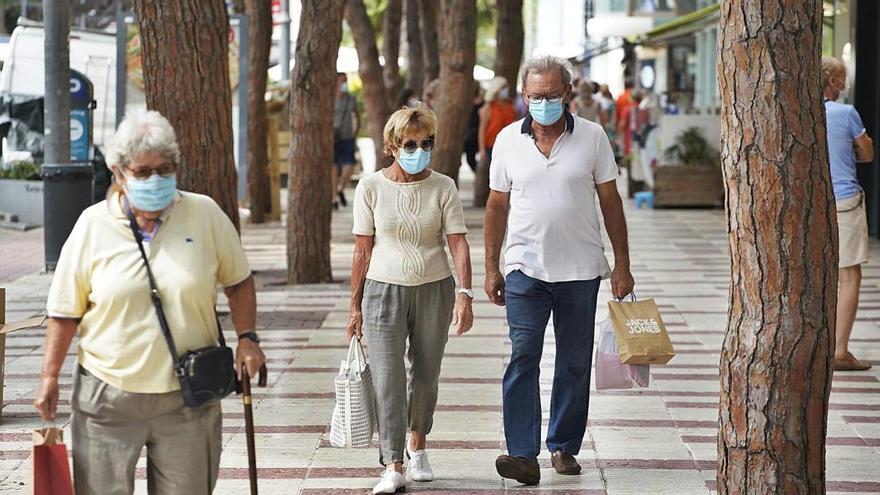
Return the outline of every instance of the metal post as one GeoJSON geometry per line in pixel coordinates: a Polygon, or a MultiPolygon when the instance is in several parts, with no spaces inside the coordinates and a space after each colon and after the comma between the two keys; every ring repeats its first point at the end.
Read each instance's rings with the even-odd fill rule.
{"type": "Polygon", "coordinates": [[[127,91],[126,93],[127,76],[126,72],[127,58],[127,40],[128,24],[120,3],[117,11],[116,20],[116,67],[115,100],[115,126],[118,127],[125,115],[127,91]]]}
{"type": "Polygon", "coordinates": [[[280,51],[281,79],[286,81],[290,79],[289,70],[291,57],[290,34],[291,21],[290,14],[290,5],[289,0],[281,0],[281,19],[280,24],[281,28],[280,51]]]}
{"type": "Polygon", "coordinates": [[[238,115],[238,200],[244,200],[247,195],[248,148],[249,144],[248,127],[248,118],[249,64],[249,17],[245,15],[237,15],[239,26],[239,54],[238,115]]]}
{"type": "Polygon", "coordinates": [[[21,0],[20,5],[21,10],[20,15],[20,17],[27,18],[28,2],[28,0],[21,0]]]}
{"type": "Polygon", "coordinates": [[[61,163],[70,161],[70,71],[69,46],[70,16],[70,2],[63,0],[43,0],[45,48],[45,87],[44,116],[45,142],[44,159],[46,163],[61,163]]]}

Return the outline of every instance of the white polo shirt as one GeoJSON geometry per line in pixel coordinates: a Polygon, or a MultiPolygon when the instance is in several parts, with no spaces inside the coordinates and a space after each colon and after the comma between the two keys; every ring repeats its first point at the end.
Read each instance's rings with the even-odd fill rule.
{"type": "Polygon", "coordinates": [[[610,277],[611,269],[605,256],[596,200],[596,185],[616,180],[618,173],[611,146],[602,126],[565,112],[566,129],[556,142],[548,159],[540,152],[531,134],[531,115],[506,127],[499,134],[493,148],[490,170],[490,189],[510,194],[510,208],[504,257],[505,275],[518,270],[531,277],[547,282],[560,282],[610,277]]]}

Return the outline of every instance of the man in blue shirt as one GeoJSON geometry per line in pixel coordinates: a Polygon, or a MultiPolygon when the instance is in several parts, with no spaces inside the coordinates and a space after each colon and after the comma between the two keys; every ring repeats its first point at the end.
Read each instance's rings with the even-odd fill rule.
{"type": "Polygon", "coordinates": [[[839,237],[839,287],[837,313],[836,344],[833,366],[835,371],[859,371],[869,369],[871,365],[858,360],[849,352],[848,345],[858,306],[862,264],[868,262],[868,233],[863,192],[857,180],[856,162],[869,163],[873,161],[873,142],[868,135],[857,111],[853,106],[835,102],[846,89],[846,70],[842,61],[832,57],[822,57],[822,79],[827,121],[827,145],[837,210],[839,237]]]}

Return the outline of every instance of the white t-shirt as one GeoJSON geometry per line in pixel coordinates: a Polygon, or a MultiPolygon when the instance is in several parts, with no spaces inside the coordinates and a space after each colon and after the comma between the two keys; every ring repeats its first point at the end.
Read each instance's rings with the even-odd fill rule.
{"type": "Polygon", "coordinates": [[[555,143],[548,159],[541,153],[531,135],[531,116],[507,126],[499,133],[493,151],[490,168],[490,186],[492,190],[510,194],[510,205],[504,261],[506,274],[518,270],[531,277],[547,282],[560,282],[610,277],[611,269],[605,256],[596,201],[596,185],[616,180],[618,172],[612,149],[606,134],[601,126],[565,112],[566,130],[555,143]]]}
{"type": "Polygon", "coordinates": [[[450,178],[434,171],[427,178],[414,182],[405,183],[389,180],[381,170],[361,179],[356,189],[353,207],[353,234],[374,236],[374,247],[367,275],[368,279],[389,284],[408,286],[417,286],[442,280],[452,275],[445,249],[447,235],[467,233],[460,197],[454,181],[450,178]]]}

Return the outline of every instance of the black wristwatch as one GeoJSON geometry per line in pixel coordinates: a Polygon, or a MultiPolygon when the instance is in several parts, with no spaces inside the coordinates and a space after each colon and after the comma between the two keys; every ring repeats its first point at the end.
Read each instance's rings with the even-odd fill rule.
{"type": "Polygon", "coordinates": [[[248,339],[254,342],[259,344],[260,343],[260,339],[256,332],[254,331],[250,331],[238,335],[238,337],[239,341],[243,339],[248,339]]]}

